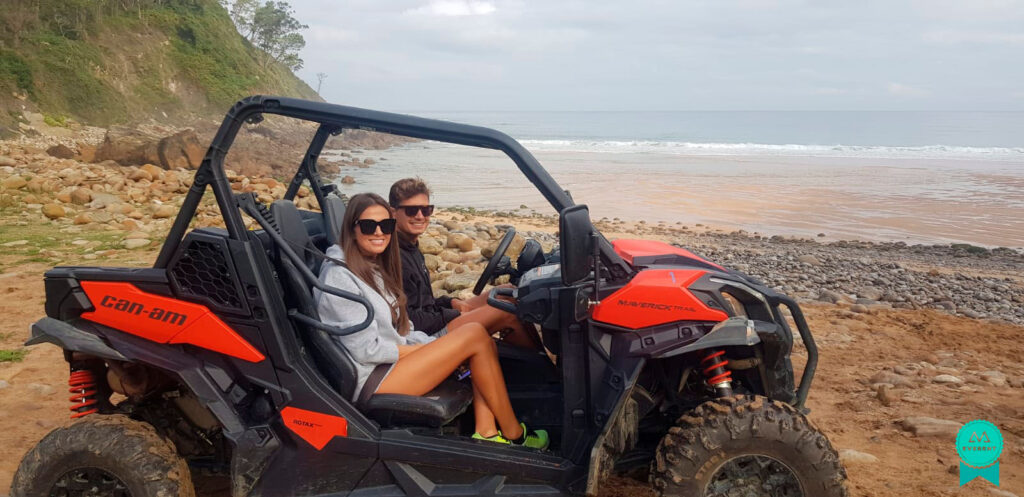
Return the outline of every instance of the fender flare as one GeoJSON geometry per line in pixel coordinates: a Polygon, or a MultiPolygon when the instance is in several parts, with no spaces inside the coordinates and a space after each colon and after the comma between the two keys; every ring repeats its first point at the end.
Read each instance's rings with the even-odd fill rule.
{"type": "Polygon", "coordinates": [[[659,359],[671,357],[696,351],[729,346],[752,346],[761,342],[758,332],[758,326],[776,326],[772,323],[749,320],[744,317],[733,317],[719,323],[708,333],[697,340],[687,345],[665,351],[651,358],[659,359]]]}
{"type": "Polygon", "coordinates": [[[121,361],[130,361],[125,356],[105,343],[101,338],[93,334],[83,331],[68,323],[49,317],[45,317],[30,325],[31,337],[24,344],[28,346],[44,343],[51,343],[65,350],[84,353],[105,359],[121,361]]]}

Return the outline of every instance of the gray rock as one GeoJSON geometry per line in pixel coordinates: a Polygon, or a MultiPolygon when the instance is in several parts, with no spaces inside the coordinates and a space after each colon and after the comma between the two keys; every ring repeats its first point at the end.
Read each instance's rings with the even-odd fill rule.
{"type": "Polygon", "coordinates": [[[880,384],[877,389],[876,394],[877,399],[885,406],[888,407],[895,403],[895,399],[893,395],[892,395],[888,386],[884,384],[880,384]]]}
{"type": "Polygon", "coordinates": [[[886,371],[881,371],[870,378],[869,383],[872,384],[890,384],[895,387],[916,388],[918,387],[917,383],[906,377],[902,376],[886,371]]]}
{"type": "Polygon", "coordinates": [[[135,249],[145,247],[151,244],[151,240],[144,238],[135,238],[131,239],[127,239],[122,242],[123,246],[128,249],[135,249]]]}
{"type": "Polygon", "coordinates": [[[854,464],[871,464],[876,463],[880,460],[875,456],[865,452],[861,452],[851,449],[843,449],[839,451],[839,457],[841,462],[847,465],[854,464]]]}
{"type": "Polygon", "coordinates": [[[426,268],[430,271],[436,271],[440,265],[441,259],[437,255],[431,254],[424,254],[424,260],[426,268]]]}
{"type": "Polygon", "coordinates": [[[434,255],[440,254],[443,250],[441,243],[437,240],[431,237],[419,237],[419,248],[422,253],[434,255]]]}
{"type": "Polygon", "coordinates": [[[944,384],[960,384],[964,382],[961,378],[948,374],[941,374],[936,376],[931,380],[935,383],[944,384]]]}
{"type": "Polygon", "coordinates": [[[868,309],[866,305],[860,304],[853,304],[850,308],[851,312],[862,313],[867,313],[868,309]]]}
{"type": "Polygon", "coordinates": [[[444,290],[450,292],[455,292],[472,287],[479,278],[480,274],[474,273],[466,272],[461,274],[455,274],[445,279],[443,286],[444,290]]]}
{"type": "Polygon", "coordinates": [[[849,297],[838,292],[826,289],[824,289],[819,292],[819,300],[827,302],[835,303],[844,302],[850,302],[851,300],[849,297]]]}
{"type": "Polygon", "coordinates": [[[822,264],[815,256],[808,254],[804,254],[806,255],[801,255],[797,257],[797,261],[803,263],[808,264],[814,266],[821,266],[822,264]]]}
{"type": "Polygon", "coordinates": [[[989,493],[995,496],[1000,497],[1018,497],[1018,495],[1008,491],[996,488],[987,488],[989,493]]]}
{"type": "Polygon", "coordinates": [[[944,438],[955,439],[957,433],[962,425],[958,422],[927,417],[908,417],[901,421],[901,426],[904,430],[912,433],[918,437],[940,437],[944,438]]]}
{"type": "Polygon", "coordinates": [[[980,319],[984,315],[971,309],[961,309],[959,313],[966,317],[974,319],[980,319]]]}
{"type": "Polygon", "coordinates": [[[26,386],[29,390],[39,396],[48,396],[52,395],[56,392],[55,388],[49,385],[37,383],[32,383],[26,386]]]}
{"type": "Polygon", "coordinates": [[[9,385],[9,383],[5,380],[0,380],[0,390],[7,388],[9,385]]]}
{"type": "Polygon", "coordinates": [[[876,301],[880,300],[884,294],[883,290],[873,287],[862,287],[856,292],[859,297],[876,301]]]}

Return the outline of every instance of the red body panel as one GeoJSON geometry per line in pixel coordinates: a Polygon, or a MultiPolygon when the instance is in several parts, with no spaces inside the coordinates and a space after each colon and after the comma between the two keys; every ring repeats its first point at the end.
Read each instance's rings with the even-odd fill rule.
{"type": "Polygon", "coordinates": [[[318,450],[322,450],[335,436],[347,437],[347,420],[344,418],[288,406],[281,410],[282,418],[286,427],[318,450]]]}
{"type": "Polygon", "coordinates": [[[177,343],[194,345],[252,362],[260,362],[266,357],[246,341],[205,306],[144,292],[130,283],[116,282],[82,281],[81,286],[94,307],[94,311],[81,313],[83,318],[159,343],[177,343]]]}
{"type": "Polygon", "coordinates": [[[635,257],[653,256],[674,254],[697,260],[711,265],[720,269],[725,269],[720,266],[704,259],[687,250],[667,244],[663,242],[646,240],[620,239],[612,242],[615,252],[632,266],[635,257]]]}
{"type": "Polygon", "coordinates": [[[687,287],[704,275],[707,271],[687,269],[649,269],[639,273],[625,286],[602,300],[593,310],[592,318],[597,321],[631,329],[638,329],[678,321],[705,321],[716,322],[724,320],[728,317],[724,312],[709,308],[689,291],[687,287]]]}

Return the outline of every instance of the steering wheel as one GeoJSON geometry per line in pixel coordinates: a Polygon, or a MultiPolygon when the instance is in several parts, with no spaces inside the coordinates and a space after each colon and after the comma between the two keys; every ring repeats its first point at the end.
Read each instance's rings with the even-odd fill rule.
{"type": "Polygon", "coordinates": [[[502,239],[497,246],[493,254],[474,287],[473,292],[474,295],[480,295],[483,289],[493,278],[493,274],[498,267],[504,255],[516,234],[515,228],[509,228],[502,239]]]}

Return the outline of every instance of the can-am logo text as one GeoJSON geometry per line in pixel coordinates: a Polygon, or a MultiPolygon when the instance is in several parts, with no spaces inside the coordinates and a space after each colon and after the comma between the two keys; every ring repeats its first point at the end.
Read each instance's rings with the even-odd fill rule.
{"type": "Polygon", "coordinates": [[[183,326],[187,320],[188,315],[162,309],[158,307],[147,309],[145,305],[125,299],[121,299],[108,295],[102,298],[100,302],[101,306],[136,315],[146,316],[151,319],[179,326],[183,326]]]}

